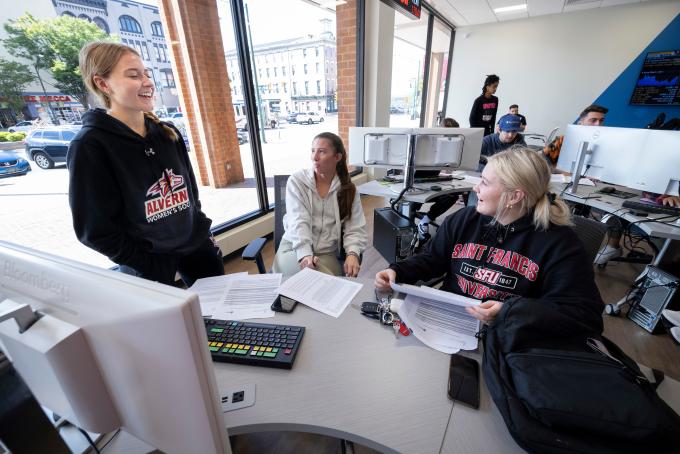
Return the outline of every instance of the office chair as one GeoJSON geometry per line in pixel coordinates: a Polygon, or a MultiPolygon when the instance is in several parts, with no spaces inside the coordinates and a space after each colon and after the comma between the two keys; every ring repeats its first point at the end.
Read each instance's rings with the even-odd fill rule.
{"type": "MultiPolygon", "coordinates": [[[[275,202],[274,217],[275,215],[273,236],[274,244],[274,251],[277,251],[284,233],[283,219],[286,212],[286,188],[289,175],[274,175],[274,196],[275,202]]],[[[262,256],[262,250],[266,243],[267,238],[261,237],[253,240],[248,244],[242,253],[242,260],[255,261],[260,274],[266,274],[267,272],[262,256]]],[[[341,242],[340,249],[342,253],[338,259],[343,262],[345,259],[344,249],[341,242]]],[[[358,259],[361,264],[363,260],[363,253],[358,259]]]]}
{"type": "MultiPolygon", "coordinates": [[[[283,218],[286,212],[286,187],[289,175],[274,175],[274,195],[275,201],[274,218],[274,230],[273,234],[274,246],[274,250],[277,251],[284,232],[283,222],[283,218]]],[[[268,238],[260,237],[250,242],[244,250],[242,254],[242,259],[245,260],[255,261],[257,265],[260,274],[265,274],[267,273],[262,256],[262,250],[268,238]]]]}
{"type": "Polygon", "coordinates": [[[557,136],[558,133],[560,128],[558,127],[554,127],[547,135],[545,141],[545,145],[547,145],[554,141],[557,136]]]}
{"type": "Polygon", "coordinates": [[[583,244],[589,263],[593,263],[607,232],[607,225],[598,221],[580,216],[573,216],[574,225],[572,228],[583,244]]]}

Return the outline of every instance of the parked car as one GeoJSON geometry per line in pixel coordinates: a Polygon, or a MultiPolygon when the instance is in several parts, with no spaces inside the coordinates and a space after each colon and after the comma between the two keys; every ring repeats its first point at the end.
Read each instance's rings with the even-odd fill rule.
{"type": "Polygon", "coordinates": [[[246,117],[240,117],[242,118],[237,118],[235,122],[237,130],[244,131],[248,131],[248,125],[246,117]]]}
{"type": "Polygon", "coordinates": [[[180,124],[183,121],[184,117],[182,112],[176,112],[174,113],[168,115],[168,116],[160,118],[160,120],[166,122],[176,125],[178,119],[180,124]]]}
{"type": "Polygon", "coordinates": [[[24,132],[28,133],[36,127],[36,125],[34,121],[22,121],[8,128],[9,133],[10,132],[24,132]]]}
{"type": "Polygon", "coordinates": [[[0,178],[7,177],[25,175],[31,170],[29,162],[25,159],[19,156],[13,151],[0,151],[0,178]]]}
{"type": "Polygon", "coordinates": [[[298,112],[291,112],[287,115],[286,120],[289,123],[296,123],[297,121],[298,112]]]}
{"type": "Polygon", "coordinates": [[[77,129],[65,127],[63,128],[42,128],[32,131],[25,140],[26,156],[42,169],[48,169],[53,168],[55,163],[59,163],[66,162],[66,155],[70,143],[77,133],[77,129]]]}
{"type": "Polygon", "coordinates": [[[296,122],[300,124],[305,124],[322,123],[325,119],[323,115],[317,112],[309,112],[299,113],[296,118],[296,122]]]}
{"type": "Polygon", "coordinates": [[[237,131],[237,136],[239,145],[243,144],[248,142],[248,133],[247,133],[243,131],[237,131]]]}
{"type": "Polygon", "coordinates": [[[395,114],[403,114],[405,113],[405,109],[403,107],[397,106],[391,106],[390,109],[390,113],[395,114]]]}

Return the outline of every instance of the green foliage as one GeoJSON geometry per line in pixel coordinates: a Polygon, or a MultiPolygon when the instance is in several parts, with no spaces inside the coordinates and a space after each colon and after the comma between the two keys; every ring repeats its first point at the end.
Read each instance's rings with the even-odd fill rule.
{"type": "Polygon", "coordinates": [[[12,54],[30,60],[37,69],[48,69],[56,82],[54,86],[64,93],[73,95],[87,108],[86,89],[82,80],[78,66],[78,55],[81,48],[88,42],[99,40],[117,40],[116,37],[107,34],[94,24],[82,19],[66,16],[39,20],[27,13],[15,20],[9,20],[4,26],[8,36],[3,42],[8,51],[12,54]]]}
{"type": "Polygon", "coordinates": [[[12,133],[9,133],[7,137],[9,142],[19,141],[23,141],[25,139],[26,135],[25,133],[21,132],[16,132],[12,133]]]}
{"type": "Polygon", "coordinates": [[[10,106],[14,111],[20,111],[23,105],[22,93],[27,85],[35,80],[35,76],[31,72],[29,67],[20,63],[10,61],[0,58],[0,98],[10,106]]]}
{"type": "Polygon", "coordinates": [[[26,138],[26,134],[22,132],[16,132],[12,133],[8,132],[0,132],[0,142],[9,142],[22,141],[26,138]]]}

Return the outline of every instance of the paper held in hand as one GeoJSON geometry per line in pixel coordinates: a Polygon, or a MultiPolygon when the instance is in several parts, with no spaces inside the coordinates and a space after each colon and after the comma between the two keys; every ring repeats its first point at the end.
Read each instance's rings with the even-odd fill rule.
{"type": "Polygon", "coordinates": [[[468,314],[464,307],[481,304],[481,301],[452,293],[430,288],[403,284],[392,284],[392,289],[398,292],[408,294],[399,311],[399,316],[412,331],[415,336],[426,345],[443,353],[452,354],[462,350],[472,350],[477,348],[478,340],[474,335],[480,330],[480,321],[468,314]]]}

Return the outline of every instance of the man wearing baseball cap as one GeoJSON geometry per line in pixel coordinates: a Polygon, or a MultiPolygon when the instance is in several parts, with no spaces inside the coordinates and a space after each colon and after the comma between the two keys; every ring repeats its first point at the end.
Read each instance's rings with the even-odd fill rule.
{"type": "Polygon", "coordinates": [[[482,170],[486,163],[486,158],[509,148],[515,145],[526,146],[523,136],[519,132],[521,129],[521,118],[517,115],[508,114],[503,116],[499,122],[499,132],[484,137],[482,145],[479,170],[482,170]]]}

